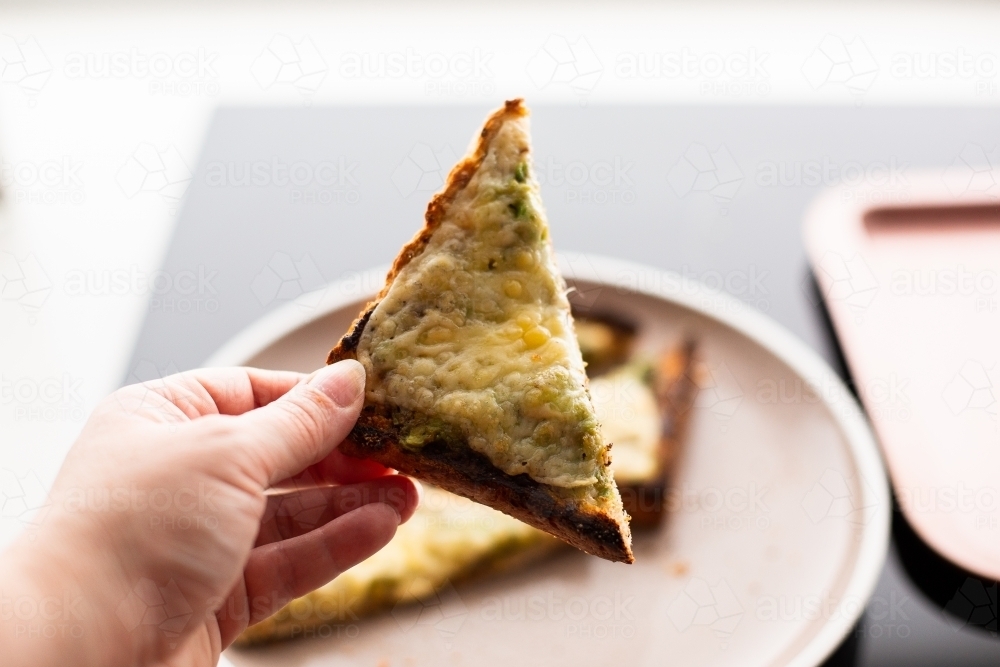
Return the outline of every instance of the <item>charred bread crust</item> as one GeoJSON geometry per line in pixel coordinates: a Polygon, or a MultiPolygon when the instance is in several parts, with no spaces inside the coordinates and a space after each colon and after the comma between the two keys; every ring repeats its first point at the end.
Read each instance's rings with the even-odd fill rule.
{"type": "Polygon", "coordinates": [[[512,476],[493,466],[487,458],[468,447],[453,446],[437,441],[427,443],[416,453],[399,445],[399,436],[391,418],[378,413],[374,407],[368,406],[364,410],[352,432],[339,448],[345,455],[374,460],[386,466],[499,510],[534,527],[554,535],[573,546],[593,555],[617,562],[634,562],[630,546],[626,543],[619,524],[609,515],[592,510],[579,501],[559,497],[553,488],[533,480],[526,474],[512,476]]]}
{"type": "Polygon", "coordinates": [[[669,470],[677,458],[680,442],[684,439],[689,419],[698,390],[696,379],[697,344],[693,338],[687,338],[679,348],[671,351],[661,357],[657,368],[655,391],[663,420],[662,427],[662,438],[673,446],[660,447],[660,465],[665,470],[669,470]]]}
{"type": "Polygon", "coordinates": [[[680,345],[667,351],[660,359],[654,371],[654,390],[662,421],[658,452],[657,473],[650,480],[640,483],[618,484],[624,507],[631,518],[631,525],[640,528],[654,528],[662,523],[672,472],[686,434],[689,417],[698,389],[695,379],[696,342],[687,337],[680,345]]]}

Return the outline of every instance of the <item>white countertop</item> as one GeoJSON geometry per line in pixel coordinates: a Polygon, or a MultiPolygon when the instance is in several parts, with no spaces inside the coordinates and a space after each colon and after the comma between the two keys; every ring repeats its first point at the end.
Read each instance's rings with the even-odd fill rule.
{"type": "Polygon", "coordinates": [[[29,521],[31,507],[40,505],[65,453],[93,405],[119,384],[144,314],[150,276],[155,273],[212,111],[217,105],[422,104],[493,104],[521,94],[531,102],[755,104],[928,105],[996,106],[1000,98],[1000,60],[996,39],[1000,6],[939,4],[897,6],[772,4],[749,8],[736,3],[669,7],[556,3],[545,7],[512,1],[478,9],[463,3],[439,3],[432,9],[371,3],[332,7],[307,4],[272,8],[263,5],[77,6],[16,4],[0,8],[0,499],[0,546],[29,521]]]}

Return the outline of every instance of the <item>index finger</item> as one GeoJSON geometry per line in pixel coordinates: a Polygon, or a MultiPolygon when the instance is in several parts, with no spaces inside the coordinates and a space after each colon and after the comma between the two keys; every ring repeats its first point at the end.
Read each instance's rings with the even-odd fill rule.
{"type": "Polygon", "coordinates": [[[321,461],[308,467],[304,470],[287,478],[276,484],[271,488],[284,489],[307,489],[338,484],[353,484],[368,481],[396,473],[392,470],[372,460],[350,457],[335,449],[321,461]]]}
{"type": "Polygon", "coordinates": [[[248,368],[206,368],[193,370],[125,387],[116,392],[120,403],[158,406],[162,409],[175,408],[189,420],[208,415],[239,415],[272,402],[286,393],[293,387],[306,378],[304,373],[248,368]],[[157,400],[148,400],[153,395],[157,400]]]}
{"type": "Polygon", "coordinates": [[[207,368],[197,369],[189,372],[190,376],[203,387],[214,402],[218,414],[238,415],[269,404],[284,395],[293,387],[306,378],[306,374],[291,371],[271,370],[248,367],[236,368],[207,368]]]}

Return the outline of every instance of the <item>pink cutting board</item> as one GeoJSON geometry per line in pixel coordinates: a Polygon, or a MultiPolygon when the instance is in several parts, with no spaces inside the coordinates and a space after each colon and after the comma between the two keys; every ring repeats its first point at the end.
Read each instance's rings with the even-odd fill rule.
{"type": "Polygon", "coordinates": [[[809,258],[859,394],[880,442],[894,490],[903,513],[922,539],[947,559],[980,576],[1000,580],[1000,429],[997,424],[1000,382],[1000,172],[963,173],[952,171],[908,175],[909,189],[886,192],[875,186],[830,189],[816,200],[806,216],[804,235],[809,258]]]}

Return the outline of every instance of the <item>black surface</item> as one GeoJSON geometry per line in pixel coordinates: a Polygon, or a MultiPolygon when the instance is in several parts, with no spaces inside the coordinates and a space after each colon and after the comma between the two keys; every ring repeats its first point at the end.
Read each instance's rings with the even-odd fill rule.
{"type": "MultiPolygon", "coordinates": [[[[956,665],[963,666],[1000,664],[1000,643],[997,639],[997,621],[998,615],[997,582],[981,578],[962,569],[941,557],[917,536],[894,500],[892,519],[892,542],[888,559],[872,602],[852,634],[826,662],[824,667],[837,667],[851,665],[956,665]]],[[[821,298],[815,277],[809,273],[809,294],[815,305],[814,311],[831,354],[827,360],[857,398],[856,387],[834,333],[829,313],[821,298]]]]}
{"type": "MultiPolygon", "coordinates": [[[[864,171],[885,182],[880,191],[886,202],[908,199],[907,173],[917,168],[946,166],[997,146],[1000,116],[991,110],[957,109],[606,107],[536,108],[533,119],[537,167],[557,249],[616,256],[687,274],[724,289],[765,312],[815,348],[847,377],[813,287],[800,237],[801,218],[811,199],[825,186],[851,181],[864,171]],[[699,162],[699,146],[716,153],[717,176],[737,187],[708,190],[712,175],[685,181],[683,160],[699,162]]],[[[169,276],[202,275],[202,282],[180,282],[185,289],[155,295],[132,359],[128,382],[198,365],[233,334],[298,293],[388,261],[418,227],[426,201],[437,185],[433,153],[445,172],[463,150],[488,109],[482,108],[401,108],[222,109],[215,115],[162,270],[169,276]],[[332,165],[322,184],[314,178],[304,185],[238,184],[246,161],[270,175],[274,164],[332,165]],[[415,189],[403,165],[410,156],[425,163],[430,175],[415,189]],[[276,275],[286,258],[299,264],[277,291],[276,275]],[[427,161],[420,157],[421,145],[432,153],[427,161]]],[[[917,553],[896,520],[894,547],[864,618],[828,664],[889,665],[1000,665],[1000,642],[984,628],[996,614],[996,587],[987,582],[970,583],[930,567],[902,567],[896,549],[908,558],[917,553]],[[948,614],[941,609],[959,594],[978,602],[963,621],[961,598],[948,614]],[[931,596],[915,585],[908,573],[916,573],[931,596]]]]}
{"type": "Polygon", "coordinates": [[[957,566],[943,558],[919,538],[898,507],[894,504],[893,525],[893,535],[902,566],[911,579],[926,596],[949,615],[949,621],[960,626],[981,630],[996,639],[998,628],[998,581],[980,577],[957,566]]]}

